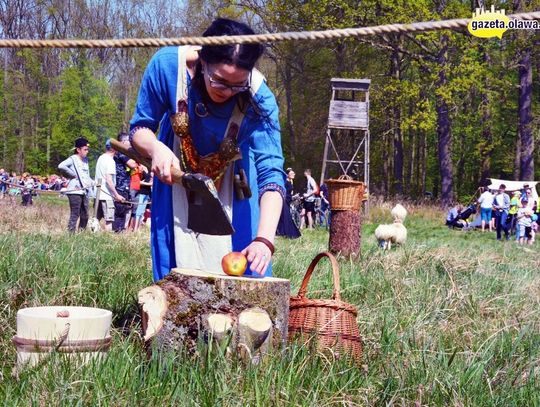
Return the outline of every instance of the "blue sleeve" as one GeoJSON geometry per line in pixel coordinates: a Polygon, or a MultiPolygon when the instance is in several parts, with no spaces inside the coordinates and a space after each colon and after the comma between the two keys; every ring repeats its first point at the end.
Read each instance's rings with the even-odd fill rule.
{"type": "Polygon", "coordinates": [[[178,64],[178,47],[168,47],[160,50],[153,56],[148,65],[143,76],[134,113],[130,123],[130,129],[137,127],[146,127],[156,133],[160,122],[166,112],[171,110],[169,92],[171,81],[174,85],[173,88],[176,89],[176,85],[178,64]]]}
{"type": "Polygon", "coordinates": [[[257,173],[257,183],[260,191],[271,190],[278,190],[283,196],[285,189],[285,173],[283,169],[284,162],[281,144],[281,138],[279,122],[279,111],[275,97],[264,82],[256,95],[256,99],[262,111],[260,117],[256,120],[250,136],[250,149],[253,155],[254,163],[257,173]]]}

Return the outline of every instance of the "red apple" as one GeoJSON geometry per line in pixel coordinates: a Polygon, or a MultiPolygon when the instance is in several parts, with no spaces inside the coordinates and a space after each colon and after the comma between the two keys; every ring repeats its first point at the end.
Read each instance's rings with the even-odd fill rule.
{"type": "Polygon", "coordinates": [[[247,266],[247,260],[246,256],[239,252],[231,252],[223,257],[221,263],[223,271],[228,275],[233,276],[241,276],[245,273],[247,266]]]}

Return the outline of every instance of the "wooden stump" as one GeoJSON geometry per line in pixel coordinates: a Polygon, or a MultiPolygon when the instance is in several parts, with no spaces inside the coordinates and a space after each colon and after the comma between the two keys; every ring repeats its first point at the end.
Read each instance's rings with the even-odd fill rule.
{"type": "Polygon", "coordinates": [[[356,258],[360,256],[361,230],[361,212],[349,210],[332,210],[330,226],[329,241],[329,250],[334,254],[340,254],[347,257],[356,258]]]}
{"type": "Polygon", "coordinates": [[[287,279],[231,277],[226,275],[218,275],[196,270],[173,269],[169,275],[155,285],[142,289],[139,293],[139,304],[141,305],[144,339],[161,349],[176,350],[184,348],[194,352],[198,339],[215,340],[220,343],[230,340],[229,350],[250,358],[256,360],[271,348],[279,349],[285,346],[287,340],[290,288],[290,283],[287,279]]]}

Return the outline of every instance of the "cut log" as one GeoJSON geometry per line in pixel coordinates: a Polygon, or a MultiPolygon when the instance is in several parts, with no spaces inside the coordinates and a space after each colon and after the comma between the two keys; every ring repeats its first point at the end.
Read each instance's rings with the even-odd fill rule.
{"type": "Polygon", "coordinates": [[[156,285],[145,288],[139,291],[138,296],[138,300],[141,305],[142,315],[142,324],[145,342],[152,337],[160,330],[163,324],[163,318],[167,309],[166,293],[158,286],[156,285]]]}
{"type": "Polygon", "coordinates": [[[333,253],[352,258],[356,258],[360,256],[361,232],[361,212],[349,210],[332,210],[329,237],[329,251],[333,253]]]}
{"type": "Polygon", "coordinates": [[[204,271],[183,269],[173,269],[170,274],[153,286],[144,289],[139,292],[139,304],[141,305],[144,339],[158,349],[195,351],[198,340],[214,338],[220,343],[226,338],[230,341],[229,348],[234,351],[240,349],[253,360],[272,349],[282,349],[287,341],[290,286],[289,280],[276,278],[251,278],[212,274],[204,271]]]}
{"type": "Polygon", "coordinates": [[[232,326],[234,321],[230,316],[223,314],[210,314],[207,318],[208,330],[212,337],[220,343],[227,338],[227,335],[230,334],[232,326]]]}
{"type": "Polygon", "coordinates": [[[272,322],[267,312],[259,308],[253,308],[242,311],[238,318],[238,326],[239,340],[238,338],[239,353],[244,360],[250,359],[255,362],[255,356],[259,349],[259,355],[268,353],[269,341],[272,335],[272,322]]]}

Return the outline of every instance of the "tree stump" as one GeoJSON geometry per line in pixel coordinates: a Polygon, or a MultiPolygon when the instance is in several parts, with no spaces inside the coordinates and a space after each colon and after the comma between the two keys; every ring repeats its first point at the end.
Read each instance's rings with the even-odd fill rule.
{"type": "Polygon", "coordinates": [[[361,212],[357,210],[332,210],[331,217],[329,239],[329,250],[334,254],[340,254],[347,257],[356,258],[360,256],[361,248],[361,212]]]}
{"type": "Polygon", "coordinates": [[[282,349],[287,341],[290,288],[289,280],[276,278],[251,278],[212,274],[200,270],[173,269],[169,275],[155,285],[142,289],[138,295],[142,313],[142,323],[145,342],[154,344],[159,349],[175,350],[186,349],[193,352],[199,340],[214,340],[221,344],[225,341],[229,341],[228,350],[255,361],[271,349],[282,349]]]}

